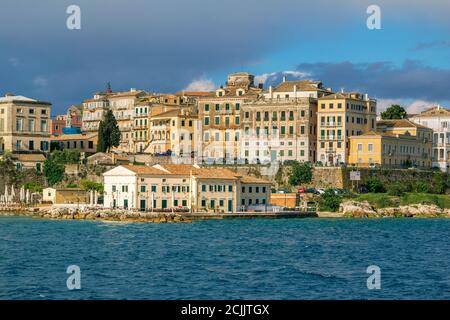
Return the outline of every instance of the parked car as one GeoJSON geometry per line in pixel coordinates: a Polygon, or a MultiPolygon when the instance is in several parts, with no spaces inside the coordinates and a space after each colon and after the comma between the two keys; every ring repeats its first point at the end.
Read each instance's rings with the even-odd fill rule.
{"type": "Polygon", "coordinates": [[[318,194],[319,194],[318,190],[314,188],[309,188],[305,190],[305,193],[318,194]]]}
{"type": "Polygon", "coordinates": [[[325,189],[321,188],[319,189],[317,189],[318,194],[324,194],[325,193],[325,189]]]}
{"type": "Polygon", "coordinates": [[[279,189],[275,192],[281,194],[289,193],[290,191],[286,188],[281,188],[283,189],[279,189]]]}
{"type": "Polygon", "coordinates": [[[362,185],[363,186],[359,186],[357,190],[359,194],[360,193],[368,193],[369,191],[366,186],[362,185]]]}
{"type": "Polygon", "coordinates": [[[297,193],[305,193],[306,191],[306,189],[302,187],[301,187],[297,189],[297,193]]]}

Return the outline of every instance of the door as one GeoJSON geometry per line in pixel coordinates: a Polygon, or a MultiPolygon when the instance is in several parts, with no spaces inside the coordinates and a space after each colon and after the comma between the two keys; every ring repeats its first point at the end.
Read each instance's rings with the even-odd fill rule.
{"type": "Polygon", "coordinates": [[[167,200],[162,200],[162,209],[163,209],[167,208],[167,200]]]}
{"type": "Polygon", "coordinates": [[[228,200],[228,212],[232,212],[233,211],[232,200],[228,200]]]}
{"type": "Polygon", "coordinates": [[[146,209],[146,201],[145,199],[141,199],[140,202],[140,209],[141,211],[145,211],[146,209]]]}
{"type": "Polygon", "coordinates": [[[124,199],[124,208],[127,209],[128,207],[128,200],[126,199],[124,199]]]}

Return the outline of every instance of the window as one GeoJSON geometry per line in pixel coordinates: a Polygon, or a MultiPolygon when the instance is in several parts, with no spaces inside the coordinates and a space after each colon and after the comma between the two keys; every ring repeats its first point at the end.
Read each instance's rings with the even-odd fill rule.
{"type": "Polygon", "coordinates": [[[16,131],[22,131],[22,127],[23,119],[16,119],[16,131]]]}
{"type": "Polygon", "coordinates": [[[204,125],[209,125],[209,117],[205,117],[204,120],[204,125]]]}
{"type": "Polygon", "coordinates": [[[215,117],[215,124],[218,125],[220,124],[220,117],[215,117]]]}
{"type": "Polygon", "coordinates": [[[240,109],[240,103],[236,103],[235,106],[236,111],[239,111],[240,109]]]}
{"type": "Polygon", "coordinates": [[[373,145],[374,144],[370,143],[368,145],[368,151],[371,152],[373,151],[373,145]]]}
{"type": "Polygon", "coordinates": [[[235,118],[235,124],[238,125],[240,124],[240,118],[241,117],[237,116],[235,118]]]}
{"type": "Polygon", "coordinates": [[[209,112],[209,104],[205,104],[204,106],[204,110],[205,112],[209,112]]]}
{"type": "Polygon", "coordinates": [[[144,185],[142,185],[140,189],[141,192],[146,192],[146,186],[144,185]]]}
{"type": "Polygon", "coordinates": [[[363,148],[362,144],[360,143],[358,143],[357,147],[357,151],[360,152],[362,152],[363,148]]]}

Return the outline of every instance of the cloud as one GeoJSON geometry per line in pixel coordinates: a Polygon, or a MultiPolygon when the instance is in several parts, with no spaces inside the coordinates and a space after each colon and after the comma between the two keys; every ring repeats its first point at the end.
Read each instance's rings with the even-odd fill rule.
{"type": "Polygon", "coordinates": [[[38,87],[46,87],[48,84],[48,79],[42,76],[36,76],[33,80],[33,84],[38,87]]]}
{"type": "Polygon", "coordinates": [[[15,57],[12,57],[8,59],[8,62],[11,66],[16,67],[20,65],[20,63],[21,63],[19,58],[15,57]]]}
{"type": "Polygon", "coordinates": [[[440,41],[422,42],[419,43],[414,47],[409,50],[413,51],[417,51],[434,48],[450,48],[450,40],[444,40],[440,41]]]}
{"type": "Polygon", "coordinates": [[[300,71],[296,70],[288,70],[286,71],[276,72],[260,74],[255,76],[255,82],[257,83],[261,83],[267,86],[270,85],[275,85],[281,82],[284,76],[285,76],[290,80],[295,80],[308,78],[310,75],[310,73],[300,71]]]}
{"type": "Polygon", "coordinates": [[[421,112],[436,104],[430,101],[418,100],[396,99],[377,99],[377,112],[378,114],[384,111],[392,105],[399,105],[405,108],[408,114],[416,114],[421,112]]]}
{"type": "Polygon", "coordinates": [[[450,101],[450,91],[447,86],[450,82],[450,69],[433,67],[424,64],[418,61],[406,60],[402,65],[398,66],[392,63],[384,61],[365,63],[340,62],[336,63],[307,63],[299,64],[296,69],[311,75],[316,79],[321,80],[327,87],[331,87],[335,89],[343,88],[347,91],[358,91],[380,99],[407,99],[431,101],[450,101]]]}
{"type": "Polygon", "coordinates": [[[187,87],[182,90],[186,91],[214,91],[217,87],[214,82],[210,79],[206,79],[202,78],[201,79],[197,79],[192,81],[187,87]]]}

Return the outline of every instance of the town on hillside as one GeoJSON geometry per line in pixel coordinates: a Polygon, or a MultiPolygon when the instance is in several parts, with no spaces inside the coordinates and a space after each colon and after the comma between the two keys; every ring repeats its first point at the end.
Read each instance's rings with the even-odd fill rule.
{"type": "Polygon", "coordinates": [[[105,89],[68,108],[66,114],[52,115],[52,103],[8,92],[0,98],[0,172],[4,178],[0,185],[0,206],[31,205],[89,206],[158,212],[236,213],[243,212],[308,212],[319,207],[326,211],[338,211],[343,198],[380,193],[386,198],[366,199],[375,206],[381,201],[402,201],[404,193],[441,195],[448,192],[448,175],[450,171],[450,110],[439,105],[431,106],[419,114],[407,114],[401,106],[395,105],[377,114],[377,101],[364,92],[335,91],[319,81],[283,79],[281,83],[268,87],[255,83],[255,76],[245,72],[229,74],[224,85],[211,92],[196,92],[156,93],[133,88],[124,92],[115,92],[109,84],[105,89]]]}

